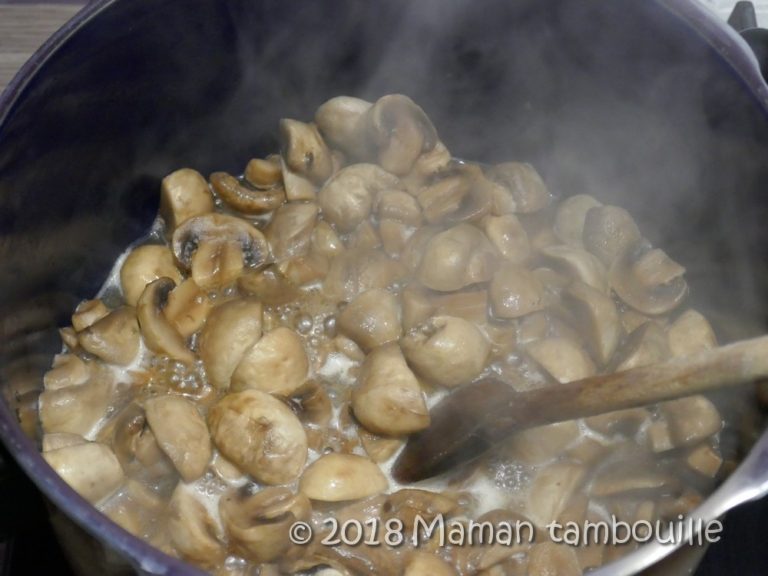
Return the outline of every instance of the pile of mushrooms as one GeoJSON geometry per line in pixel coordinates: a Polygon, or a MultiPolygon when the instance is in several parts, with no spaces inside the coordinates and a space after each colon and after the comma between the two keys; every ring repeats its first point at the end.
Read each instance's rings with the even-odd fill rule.
{"type": "Polygon", "coordinates": [[[186,167],[162,180],[160,214],[164,234],[135,246],[119,264],[119,298],[82,301],[61,333],[65,348],[46,375],[39,403],[43,456],[75,490],[123,527],[160,548],[216,573],[290,574],[323,568],[323,574],[492,575],[580,574],[625,552],[608,544],[570,550],[547,541],[543,527],[551,521],[580,521],[615,514],[622,520],[671,518],[693,507],[721,470],[718,436],[723,421],[712,401],[699,396],[547,426],[519,434],[473,468],[417,488],[393,486],[388,468],[408,437],[430,426],[429,405],[454,388],[494,373],[520,390],[552,386],[597,374],[645,365],[716,346],[714,332],[703,315],[683,306],[688,290],[681,264],[649,243],[627,211],[582,194],[556,202],[533,165],[514,161],[492,166],[454,160],[424,110],[406,96],[394,94],[372,102],[342,95],[322,104],[310,122],[284,118],[279,125],[280,153],[249,161],[241,178],[221,171],[206,177],[186,167]],[[294,521],[310,522],[320,536],[324,519],[400,519],[407,527],[440,514],[457,522],[525,520],[537,527],[538,541],[510,548],[490,545],[440,547],[433,541],[390,547],[296,545],[288,537],[294,521]]]}

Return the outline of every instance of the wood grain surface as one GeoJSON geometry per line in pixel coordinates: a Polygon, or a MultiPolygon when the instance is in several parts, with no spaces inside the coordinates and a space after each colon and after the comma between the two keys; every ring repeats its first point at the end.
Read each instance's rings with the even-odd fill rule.
{"type": "Polygon", "coordinates": [[[76,13],[80,10],[83,4],[32,4],[28,3],[18,4],[5,4],[0,1],[0,93],[4,89],[16,72],[43,42],[76,13]]]}

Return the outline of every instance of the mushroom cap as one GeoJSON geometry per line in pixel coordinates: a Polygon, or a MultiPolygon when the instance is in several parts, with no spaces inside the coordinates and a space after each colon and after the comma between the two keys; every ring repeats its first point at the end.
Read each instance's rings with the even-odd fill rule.
{"type": "Polygon", "coordinates": [[[281,119],[279,125],[279,133],[281,156],[290,170],[316,183],[323,183],[332,173],[333,165],[330,151],[325,143],[316,126],[291,119],[281,119]]]}
{"type": "Polygon", "coordinates": [[[342,151],[353,158],[359,159],[368,156],[367,147],[367,137],[363,120],[367,111],[371,108],[372,104],[362,99],[346,96],[337,96],[323,103],[317,110],[314,119],[317,126],[325,140],[332,146],[342,151]]]}
{"type": "Polygon", "coordinates": [[[559,337],[550,337],[528,343],[526,347],[527,353],[558,382],[564,383],[585,378],[596,374],[596,369],[593,362],[584,350],[579,345],[569,338],[559,337]]]}
{"type": "Polygon", "coordinates": [[[583,231],[583,244],[586,249],[596,256],[606,267],[610,267],[614,261],[639,243],[642,238],[640,231],[631,215],[625,209],[615,206],[606,205],[591,208],[586,214],[583,231]]]}
{"type": "Polygon", "coordinates": [[[402,334],[400,306],[397,297],[387,290],[375,288],[362,293],[349,303],[338,316],[337,325],[338,329],[357,343],[362,349],[367,351],[386,343],[398,340],[402,334]]]}
{"type": "Polygon", "coordinates": [[[534,273],[523,267],[510,262],[506,262],[496,270],[489,287],[489,295],[494,315],[500,318],[517,318],[545,308],[544,285],[534,273]]]}
{"type": "Polygon", "coordinates": [[[556,237],[565,244],[579,248],[584,248],[583,238],[585,222],[587,214],[592,208],[602,206],[602,204],[592,196],[585,194],[576,194],[565,199],[559,203],[555,216],[553,230],[556,237]]]}
{"type": "Polygon", "coordinates": [[[208,183],[200,173],[190,168],[182,168],[171,173],[162,180],[160,206],[160,213],[165,222],[167,231],[171,232],[188,219],[193,217],[212,212],[214,208],[214,202],[208,183]]]}
{"type": "Polygon", "coordinates": [[[123,263],[120,273],[121,286],[126,303],[132,306],[136,305],[147,284],[161,277],[169,277],[177,283],[181,281],[181,274],[177,268],[172,251],[165,245],[142,245],[132,250],[123,263]]]}
{"type": "Polygon", "coordinates": [[[463,223],[436,234],[427,242],[418,272],[418,280],[426,287],[440,291],[451,291],[460,289],[471,284],[488,281],[492,277],[497,256],[496,252],[484,234],[479,229],[469,224],[463,223]]]}
{"type": "Polygon", "coordinates": [[[378,466],[368,458],[352,454],[331,453],[321,457],[306,468],[299,482],[299,490],[312,500],[327,502],[337,502],[362,499],[385,491],[388,486],[388,481],[378,466]]]}

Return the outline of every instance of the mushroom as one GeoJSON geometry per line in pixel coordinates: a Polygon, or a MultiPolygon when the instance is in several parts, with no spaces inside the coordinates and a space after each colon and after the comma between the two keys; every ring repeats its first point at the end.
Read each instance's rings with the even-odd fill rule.
{"type": "Polygon", "coordinates": [[[612,298],[590,286],[577,280],[572,283],[563,293],[564,304],[574,316],[578,327],[584,336],[594,358],[599,364],[604,365],[608,363],[617,347],[622,335],[622,328],[616,306],[612,298]]]}
{"type": "Polygon", "coordinates": [[[569,576],[581,576],[583,571],[580,565],[576,550],[568,546],[552,542],[542,542],[534,545],[528,553],[528,560],[526,572],[526,576],[542,576],[546,575],[569,576]]]}
{"type": "Polygon", "coordinates": [[[195,356],[187,346],[183,337],[170,323],[163,312],[171,292],[175,286],[174,281],[169,278],[160,278],[148,284],[138,303],[137,315],[144,341],[148,348],[158,354],[168,356],[186,364],[194,364],[195,356]]]}
{"type": "Polygon", "coordinates": [[[483,289],[470,288],[469,289],[453,292],[432,294],[428,296],[433,308],[433,312],[427,314],[420,322],[432,315],[440,315],[460,317],[480,325],[485,324],[487,320],[488,302],[488,292],[483,289]]]}
{"type": "Polygon", "coordinates": [[[343,243],[333,228],[326,221],[319,220],[312,232],[311,237],[311,251],[327,258],[331,258],[339,254],[344,251],[344,247],[343,243]]]}
{"type": "Polygon", "coordinates": [[[192,490],[180,482],[172,494],[168,508],[167,531],[174,547],[182,558],[195,563],[204,568],[213,568],[221,563],[227,555],[221,541],[223,534],[220,526],[211,515],[204,504],[193,494],[192,490]]]}
{"type": "Polygon", "coordinates": [[[395,438],[377,435],[370,432],[363,428],[358,429],[358,436],[361,444],[367,455],[376,463],[382,463],[388,460],[398,451],[404,446],[404,440],[400,438],[395,438]]]}
{"type": "Polygon", "coordinates": [[[389,344],[378,348],[367,356],[361,368],[357,386],[352,390],[352,408],[355,416],[365,428],[372,432],[387,436],[406,435],[426,428],[430,421],[429,413],[418,381],[409,368],[398,345],[389,344]]]}
{"type": "Polygon", "coordinates": [[[650,414],[648,410],[644,408],[631,408],[629,409],[617,410],[589,417],[584,419],[584,423],[591,429],[605,436],[612,436],[618,433],[631,438],[643,425],[649,422],[650,418],[650,414]]]}
{"type": "Polygon", "coordinates": [[[136,310],[130,307],[119,307],[78,334],[78,340],[81,347],[86,351],[109,363],[120,365],[128,365],[135,359],[139,351],[140,339],[139,327],[136,315],[136,310]]]}
{"type": "Polygon", "coordinates": [[[613,263],[617,259],[640,242],[642,238],[640,231],[631,215],[625,209],[615,206],[606,205],[592,208],[586,214],[583,231],[583,244],[586,249],[597,257],[606,267],[610,267],[613,263]]]}
{"type": "Polygon", "coordinates": [[[645,314],[658,315],[669,312],[679,305],[688,293],[688,286],[683,276],[685,269],[671,259],[661,250],[642,247],[640,249],[627,251],[613,263],[608,274],[611,287],[623,302],[645,314]]]}
{"type": "Polygon", "coordinates": [[[277,209],[265,230],[265,235],[275,259],[280,260],[304,255],[309,251],[312,234],[318,212],[318,207],[315,203],[290,202],[277,209]]]}
{"type": "Polygon", "coordinates": [[[527,234],[515,214],[506,214],[501,216],[486,216],[482,221],[483,230],[490,241],[502,257],[514,263],[521,264],[527,261],[530,256],[531,250],[527,234]]]}
{"type": "Polygon", "coordinates": [[[408,332],[401,340],[402,350],[409,364],[417,374],[430,381],[448,387],[453,387],[469,382],[483,370],[490,351],[490,344],[476,325],[463,319],[447,316],[435,316],[408,332]]]}
{"type": "Polygon", "coordinates": [[[420,188],[428,181],[454,166],[452,155],[442,141],[438,140],[432,150],[423,153],[417,159],[412,168],[410,173],[403,177],[403,183],[406,189],[411,193],[417,193],[420,188]]]}
{"type": "Polygon", "coordinates": [[[554,220],[553,231],[556,237],[563,243],[575,247],[580,248],[584,247],[583,239],[584,227],[587,213],[593,208],[602,206],[602,204],[590,195],[584,194],[578,194],[562,200],[558,205],[554,220]]]}
{"type": "MultiPolygon", "coordinates": [[[[160,213],[166,225],[166,229],[170,234],[180,225],[190,218],[212,212],[214,208],[214,201],[208,183],[202,175],[193,169],[183,168],[168,175],[162,180],[160,206],[160,213]]],[[[168,275],[164,273],[160,275],[168,275]]]]}
{"type": "Polygon", "coordinates": [[[181,281],[181,275],[174,262],[173,254],[167,246],[155,245],[144,245],[133,249],[125,260],[121,268],[120,275],[121,286],[126,303],[132,306],[136,305],[147,284],[161,277],[169,277],[177,283],[181,281]]]}
{"type": "Polygon", "coordinates": [[[308,380],[297,390],[292,395],[292,400],[298,403],[300,408],[299,413],[299,419],[305,424],[311,427],[322,428],[328,426],[333,416],[333,407],[328,394],[322,384],[315,380],[308,380]]]}
{"type": "Polygon", "coordinates": [[[358,250],[350,249],[333,258],[323,284],[323,291],[327,297],[346,302],[350,301],[360,294],[368,290],[379,288],[387,288],[405,276],[405,271],[401,263],[390,258],[382,252],[377,250],[358,250]]]}
{"type": "Polygon", "coordinates": [[[596,369],[592,361],[583,349],[570,338],[558,337],[550,337],[531,342],[526,345],[527,354],[548,373],[560,383],[564,383],[585,378],[596,374],[596,369]]]}
{"type": "Polygon", "coordinates": [[[522,431],[512,436],[507,443],[504,449],[504,457],[516,462],[521,462],[534,465],[540,465],[562,454],[571,443],[580,436],[581,432],[577,421],[573,420],[542,426],[522,431]]]}
{"type": "Polygon", "coordinates": [[[101,299],[83,301],[78,305],[71,319],[74,330],[80,332],[97,321],[109,314],[110,311],[101,299]]]}
{"type": "Polygon", "coordinates": [[[274,186],[267,188],[253,187],[233,176],[225,172],[214,172],[209,177],[213,191],[230,207],[245,214],[263,214],[277,209],[285,200],[285,190],[280,186],[274,186]]]}
{"type": "Polygon", "coordinates": [[[264,334],[245,354],[232,375],[231,386],[233,391],[252,389],[288,397],[294,394],[306,381],[309,368],[309,361],[301,337],[291,329],[282,326],[264,334]]]}
{"type": "Polygon", "coordinates": [[[509,262],[505,262],[495,272],[489,287],[489,293],[492,310],[498,318],[518,318],[544,308],[544,287],[536,275],[522,266],[509,262]]]}
{"type": "Polygon", "coordinates": [[[488,281],[492,277],[497,256],[495,250],[482,232],[472,225],[464,223],[434,235],[428,242],[419,266],[418,279],[426,287],[440,291],[451,291],[460,289],[471,284],[488,281]]]}
{"type": "Polygon", "coordinates": [[[723,423],[719,412],[712,402],[702,395],[696,395],[666,402],[659,404],[659,410],[668,423],[671,440],[674,447],[690,446],[712,436],[721,430],[723,423]]]}
{"type": "Polygon", "coordinates": [[[363,350],[368,351],[376,347],[399,339],[402,334],[400,306],[396,297],[385,289],[372,289],[360,294],[346,306],[338,316],[337,325],[339,331],[354,340],[363,350]]]}
{"type": "Polygon", "coordinates": [[[453,566],[435,554],[426,552],[413,551],[407,555],[403,576],[455,576],[458,574],[453,566]]]}
{"type": "Polygon", "coordinates": [[[148,425],[145,411],[137,403],[131,403],[122,410],[115,419],[110,441],[117,457],[126,473],[130,476],[140,478],[147,477],[151,480],[160,480],[169,479],[175,483],[177,478],[174,464],[161,448],[154,434],[148,425]]]}
{"type": "Polygon", "coordinates": [[[43,382],[45,390],[56,390],[70,386],[83,384],[88,381],[91,375],[91,369],[90,364],[85,362],[78,356],[71,354],[59,354],[54,357],[52,368],[46,372],[43,378],[43,382]]]}
{"type": "Polygon", "coordinates": [[[324,185],[318,193],[318,201],[324,218],[342,232],[349,232],[355,229],[371,212],[375,197],[382,191],[400,188],[399,179],[376,165],[363,163],[347,166],[332,176],[324,185]]]}
{"type": "Polygon", "coordinates": [[[195,404],[180,396],[167,395],[148,399],[144,404],[147,421],[160,447],[171,460],[185,482],[192,482],[202,476],[211,459],[212,449],[207,427],[195,404]]]}
{"type": "Polygon", "coordinates": [[[422,261],[423,255],[431,239],[441,231],[440,227],[428,225],[424,225],[416,229],[414,233],[409,238],[400,256],[400,261],[408,271],[413,272],[417,271],[422,261]]]}
{"type": "Polygon", "coordinates": [[[695,310],[687,310],[678,316],[673,323],[669,326],[668,333],[669,348],[673,356],[685,356],[694,354],[717,346],[717,339],[711,326],[704,316],[695,310]]]}
{"type": "Polygon", "coordinates": [[[376,229],[369,220],[363,220],[348,236],[346,240],[346,246],[364,250],[373,250],[378,248],[383,244],[376,229]]]}
{"type": "Polygon", "coordinates": [[[251,389],[226,395],[210,409],[208,419],[209,426],[214,443],[224,456],[261,483],[271,485],[288,483],[297,478],[303,468],[307,458],[307,438],[300,421],[287,406],[267,393],[251,389]]]}
{"type": "Polygon", "coordinates": [[[198,286],[205,290],[223,287],[234,281],[241,273],[244,266],[255,268],[266,262],[269,256],[268,244],[262,233],[247,221],[230,215],[216,213],[192,218],[179,227],[173,234],[172,244],[175,257],[184,268],[191,270],[192,277],[198,286]]]}
{"type": "Polygon", "coordinates": [[[375,200],[375,209],[380,220],[394,220],[412,226],[419,226],[422,221],[421,209],[416,199],[410,194],[401,190],[383,190],[375,200]]]}
{"type": "Polygon", "coordinates": [[[163,310],[163,314],[172,327],[184,338],[188,338],[201,329],[213,307],[213,303],[206,293],[196,284],[192,278],[188,278],[172,289],[168,295],[166,304],[163,310]]]}
{"type": "Polygon", "coordinates": [[[666,472],[654,462],[647,458],[636,459],[630,460],[622,460],[610,462],[599,469],[590,487],[590,493],[594,496],[604,498],[622,495],[635,497],[661,491],[669,492],[679,489],[679,479],[666,472]]]}
{"type": "Polygon", "coordinates": [[[112,401],[113,387],[112,382],[103,375],[93,377],[83,384],[52,390],[47,390],[39,395],[39,416],[42,429],[47,433],[55,433],[60,432],[76,434],[87,437],[93,429],[106,415],[112,401]]]}
{"type": "Polygon", "coordinates": [[[336,502],[362,499],[385,491],[388,487],[388,481],[376,464],[369,459],[360,455],[331,453],[323,456],[308,466],[301,478],[299,484],[299,490],[310,499],[325,502],[336,502]]]}
{"type": "Polygon", "coordinates": [[[455,495],[428,490],[412,488],[405,488],[388,495],[382,507],[383,517],[387,519],[396,518],[402,521],[404,526],[410,530],[414,528],[418,519],[430,523],[439,516],[447,517],[462,512],[462,504],[459,498],[455,495]]]}
{"type": "Polygon", "coordinates": [[[662,328],[653,322],[647,322],[638,327],[631,333],[618,351],[613,363],[615,367],[614,371],[621,371],[633,368],[655,364],[666,360],[670,355],[668,340],[662,328]]]}
{"type": "Polygon", "coordinates": [[[225,389],[229,387],[232,374],[246,353],[259,339],[262,333],[262,303],[254,298],[245,298],[230,301],[214,308],[200,334],[198,342],[198,352],[210,381],[216,388],[225,389]]]}
{"type": "Polygon", "coordinates": [[[61,476],[64,481],[84,498],[94,504],[105,499],[117,490],[124,478],[123,471],[115,455],[109,447],[100,443],[86,442],[63,447],[43,453],[43,457],[50,466],[61,476]]]}
{"type": "Polygon", "coordinates": [[[63,448],[87,443],[88,442],[82,435],[63,432],[57,433],[47,433],[43,435],[42,444],[42,452],[48,452],[63,448]]]}
{"type": "Polygon", "coordinates": [[[539,527],[544,527],[556,520],[568,505],[571,499],[581,487],[586,477],[586,468],[580,464],[564,461],[554,463],[546,467],[540,468],[531,481],[526,509],[526,515],[539,527]]]}
{"type": "Polygon", "coordinates": [[[285,487],[269,487],[252,494],[245,490],[235,490],[223,495],[219,502],[219,510],[221,518],[235,553],[256,563],[266,563],[275,561],[285,556],[292,544],[289,530],[296,521],[308,521],[311,513],[311,505],[307,497],[300,493],[295,494],[285,487]]]}
{"type": "Polygon", "coordinates": [[[365,131],[366,127],[364,120],[366,114],[371,107],[371,103],[361,99],[347,96],[339,96],[330,99],[321,105],[316,111],[314,120],[322,135],[328,143],[351,157],[360,159],[368,156],[367,149],[367,136],[365,131]]]}
{"type": "Polygon", "coordinates": [[[442,175],[440,178],[419,190],[417,197],[426,221],[431,224],[447,221],[449,216],[459,211],[466,197],[470,195],[470,190],[472,183],[465,173],[455,170],[450,173],[442,175]]]}
{"type": "Polygon", "coordinates": [[[312,201],[316,200],[317,194],[317,190],[315,184],[310,180],[291,170],[283,159],[281,159],[282,176],[287,200],[291,202],[298,201],[312,201]]]}
{"type": "Polygon", "coordinates": [[[271,155],[264,159],[258,158],[251,159],[246,166],[244,173],[244,178],[248,183],[257,188],[264,189],[282,186],[282,174],[281,157],[278,155],[271,155]]]}
{"type": "Polygon", "coordinates": [[[385,252],[390,256],[396,258],[402,253],[413,230],[411,227],[396,220],[384,219],[379,221],[378,231],[385,252]]]}
{"type": "Polygon", "coordinates": [[[486,175],[490,181],[498,185],[493,187],[492,198],[493,214],[500,215],[511,213],[532,213],[543,209],[549,202],[550,196],[545,184],[536,170],[529,163],[507,162],[492,167],[486,170],[486,175]]]}
{"type": "Polygon", "coordinates": [[[606,270],[602,263],[592,254],[583,249],[562,245],[553,245],[540,249],[541,253],[557,270],[561,271],[571,278],[579,280],[601,292],[608,294],[608,280],[606,270]]]}
{"type": "Polygon", "coordinates": [[[274,305],[285,304],[299,299],[300,292],[280,271],[275,265],[270,265],[258,271],[245,272],[238,280],[238,287],[243,291],[257,298],[267,305],[274,305]]]}
{"type": "Polygon", "coordinates": [[[408,97],[400,94],[384,95],[367,111],[364,121],[369,132],[369,138],[377,152],[378,163],[387,171],[399,175],[404,175],[409,173],[420,155],[433,149],[438,141],[437,132],[424,111],[408,97]]]}
{"type": "Polygon", "coordinates": [[[282,119],[279,124],[281,154],[288,168],[292,171],[316,183],[322,183],[332,174],[333,165],[330,151],[325,143],[316,126],[291,119],[282,119]]]}
{"type": "Polygon", "coordinates": [[[705,476],[710,478],[714,478],[721,467],[723,460],[719,453],[708,443],[703,443],[689,450],[685,460],[688,467],[705,476]]]}

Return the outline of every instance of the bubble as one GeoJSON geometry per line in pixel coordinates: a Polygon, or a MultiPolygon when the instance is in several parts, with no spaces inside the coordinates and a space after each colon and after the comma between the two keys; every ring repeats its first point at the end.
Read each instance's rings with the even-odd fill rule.
{"type": "Polygon", "coordinates": [[[314,323],[312,317],[307,314],[303,313],[297,316],[295,320],[295,326],[298,332],[304,335],[309,334],[312,330],[314,323]]]}

